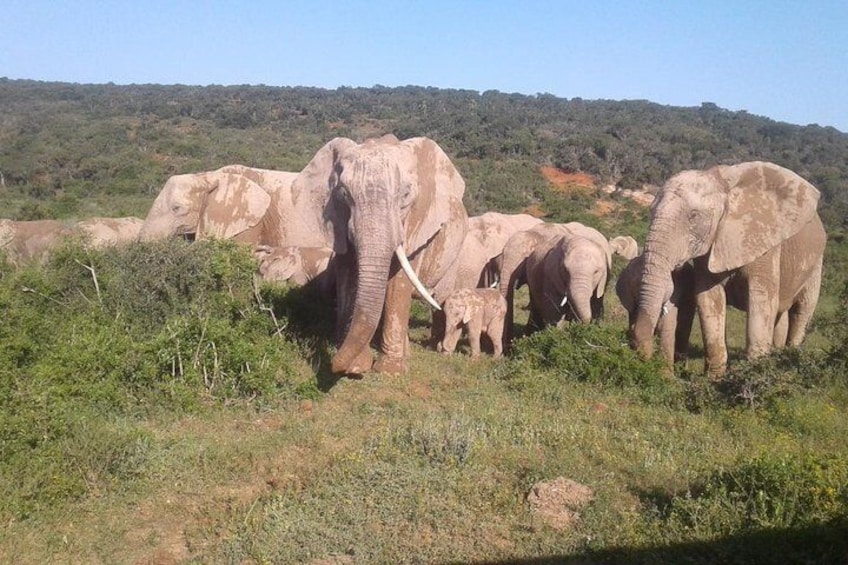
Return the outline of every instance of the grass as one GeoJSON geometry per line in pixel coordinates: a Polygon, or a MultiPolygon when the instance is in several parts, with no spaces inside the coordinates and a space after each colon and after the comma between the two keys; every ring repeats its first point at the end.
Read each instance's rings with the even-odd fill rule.
{"type": "MultiPolygon", "coordinates": [[[[197,262],[194,293],[208,293],[202,300],[183,295],[163,277],[159,297],[172,301],[180,317],[148,322],[145,332],[110,325],[127,315],[105,281],[119,279],[121,258],[85,257],[102,277],[100,306],[86,270],[22,274],[30,287],[66,305],[43,323],[24,323],[27,335],[51,334],[69,347],[33,347],[10,331],[0,334],[4,347],[0,533],[0,562],[141,563],[473,563],[714,563],[843,562],[848,548],[845,520],[848,513],[847,387],[821,356],[789,353],[752,365],[740,364],[722,389],[685,370],[674,378],[631,355],[624,342],[622,318],[611,303],[605,325],[544,332],[520,341],[508,359],[470,361],[467,355],[442,356],[422,346],[428,335],[426,308],[413,307],[411,372],[401,377],[368,375],[361,379],[332,379],[326,372],[326,321],[295,291],[270,288],[255,296],[251,281],[240,278],[237,250],[224,248],[197,262]],[[574,529],[557,532],[529,510],[525,497],[534,483],[562,476],[590,486],[596,497],[574,529]],[[244,359],[264,356],[278,369],[247,380],[244,359]],[[216,367],[214,355],[188,362],[201,343],[219,350],[217,385],[202,377],[216,367]],[[176,336],[180,336],[184,378],[173,375],[176,336]],[[145,378],[132,378],[119,360],[131,360],[145,378]],[[240,284],[219,285],[218,271],[240,284]],[[754,401],[738,401],[745,385],[754,401]],[[262,307],[276,310],[276,324],[262,307]]],[[[20,291],[22,279],[3,279],[4,319],[44,310],[44,297],[20,291]]],[[[145,264],[137,249],[132,262],[145,264]]]]}

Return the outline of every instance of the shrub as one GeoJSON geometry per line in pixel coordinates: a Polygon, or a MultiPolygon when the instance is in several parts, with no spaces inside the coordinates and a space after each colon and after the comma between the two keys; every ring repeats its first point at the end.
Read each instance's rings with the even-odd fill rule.
{"type": "Polygon", "coordinates": [[[570,324],[561,328],[551,327],[515,342],[511,358],[503,371],[504,377],[517,386],[523,386],[545,374],[568,380],[618,387],[636,387],[653,397],[657,393],[668,393],[671,381],[668,377],[668,370],[660,360],[643,360],[638,353],[628,346],[624,335],[619,328],[594,324],[570,324]]]}

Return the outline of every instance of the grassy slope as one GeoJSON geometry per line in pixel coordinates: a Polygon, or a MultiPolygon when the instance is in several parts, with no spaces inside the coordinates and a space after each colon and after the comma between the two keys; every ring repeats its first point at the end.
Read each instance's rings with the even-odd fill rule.
{"type": "MultiPolygon", "coordinates": [[[[154,415],[139,424],[152,438],[145,444],[146,473],[132,480],[99,486],[81,501],[4,525],[0,538],[0,562],[155,563],[199,562],[262,563],[305,562],[319,558],[364,562],[485,562],[557,557],[570,562],[677,562],[684,557],[711,563],[746,547],[748,562],[779,561],[789,550],[804,553],[804,543],[825,539],[815,530],[797,544],[778,531],[757,533],[766,539],[727,536],[711,527],[658,527],[644,511],[716,468],[731,468],[740,459],[762,455],[837,454],[848,458],[848,423],[843,417],[848,399],[844,386],[795,396],[766,410],[713,408],[694,413],[675,401],[647,399],[639,390],[583,383],[544,373],[525,381],[506,378],[511,365],[486,359],[473,363],[463,356],[444,357],[419,346],[426,337],[423,309],[416,309],[411,373],[402,377],[370,375],[360,380],[341,379],[313,400],[280,400],[259,406],[248,402],[214,403],[189,416],[154,415]],[[524,499],[532,483],[565,475],[590,486],[597,496],[574,531],[555,532],[530,512],[524,499]],[[780,538],[790,549],[773,545],[780,538]]],[[[121,419],[91,424],[122,426],[121,419]]]]}

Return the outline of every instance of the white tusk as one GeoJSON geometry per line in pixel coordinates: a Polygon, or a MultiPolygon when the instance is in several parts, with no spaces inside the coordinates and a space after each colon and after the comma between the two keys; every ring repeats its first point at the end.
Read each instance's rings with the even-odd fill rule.
{"type": "Polygon", "coordinates": [[[669,310],[668,305],[668,303],[664,303],[662,307],[662,316],[663,316],[667,315],[669,310]]]}
{"type": "Polygon", "coordinates": [[[402,244],[396,248],[395,253],[399,261],[402,268],[412,283],[415,288],[424,299],[436,310],[442,310],[438,304],[421,282],[417,275],[412,268],[407,258],[402,244]]]}
{"type": "Polygon", "coordinates": [[[561,308],[565,306],[568,301],[568,298],[567,293],[563,298],[560,304],[560,306],[561,308]]]}
{"type": "Polygon", "coordinates": [[[494,281],[491,284],[489,288],[497,288],[499,285],[500,281],[499,277],[495,277],[494,281]]]}

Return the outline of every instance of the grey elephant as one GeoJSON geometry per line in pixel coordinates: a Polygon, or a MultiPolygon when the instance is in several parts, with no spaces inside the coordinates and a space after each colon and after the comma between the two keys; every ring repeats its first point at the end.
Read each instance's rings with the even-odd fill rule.
{"type": "Polygon", "coordinates": [[[75,228],[81,232],[87,244],[95,248],[100,248],[124,244],[137,240],[144,220],[136,217],[94,217],[76,221],[75,228]]]}
{"type": "Polygon", "coordinates": [[[467,332],[472,358],[479,358],[481,350],[481,334],[486,334],[493,344],[493,356],[498,359],[502,354],[502,338],[506,308],[506,301],[497,289],[485,288],[467,288],[454,291],[445,301],[443,307],[446,319],[446,331],[443,340],[439,343],[438,350],[446,354],[453,353],[464,326],[467,332]]]}
{"type": "Polygon", "coordinates": [[[775,341],[797,346],[802,342],[819,297],[826,234],[816,209],[820,194],[814,186],[792,171],[769,162],[748,162],[732,166],[719,166],[706,170],[685,171],[670,178],[659,192],[652,208],[652,216],[645,247],[645,263],[635,321],[631,334],[632,345],[647,357],[653,353],[653,335],[662,310],[673,290],[672,271],[693,260],[696,302],[705,349],[705,371],[714,377],[725,373],[727,362],[725,327],[728,284],[739,285],[741,295],[733,299],[747,305],[747,358],[755,358],[769,352],[775,341]]]}
{"type": "Polygon", "coordinates": [[[467,214],[462,203],[465,182],[448,157],[436,143],[427,138],[414,138],[400,141],[392,135],[359,143],[338,137],[321,148],[292,184],[292,191],[298,199],[306,199],[315,205],[310,217],[320,220],[317,231],[324,239],[322,246],[331,248],[335,254],[339,348],[331,361],[334,373],[359,374],[373,369],[387,373],[401,373],[407,370],[409,351],[408,327],[412,295],[419,295],[435,308],[446,298],[437,288],[442,280],[456,275],[455,263],[467,229],[467,214]],[[378,328],[382,328],[380,344],[381,356],[375,364],[370,343],[378,328]]]}
{"type": "MultiPolygon", "coordinates": [[[[686,263],[672,272],[673,291],[663,307],[655,332],[659,337],[660,349],[664,359],[668,364],[684,361],[688,358],[690,337],[695,314],[694,269],[691,263],[686,263]]],[[[643,254],[631,259],[619,275],[615,285],[616,293],[623,307],[628,313],[630,332],[635,323],[640,287],[645,260],[643,254]]]]}
{"type": "Polygon", "coordinates": [[[628,261],[632,260],[640,253],[637,242],[633,237],[626,235],[623,236],[617,236],[610,239],[609,244],[613,253],[622,257],[628,261]]]}
{"type": "Polygon", "coordinates": [[[7,259],[12,266],[18,266],[31,261],[42,263],[47,260],[50,252],[64,241],[80,234],[74,228],[56,220],[17,221],[6,219],[0,219],[0,248],[6,255],[7,259]]]}
{"type": "Polygon", "coordinates": [[[298,286],[310,285],[314,286],[324,294],[330,295],[334,288],[334,273],[330,267],[334,254],[333,249],[326,247],[305,247],[285,246],[281,247],[259,246],[254,250],[258,263],[258,271],[263,280],[279,282],[289,282],[298,286]]]}
{"type": "Polygon", "coordinates": [[[213,171],[175,175],[169,178],[154,201],[139,232],[140,240],[150,240],[181,236],[199,239],[208,238],[232,239],[247,244],[315,246],[323,245],[323,238],[316,237],[320,215],[316,217],[306,194],[299,198],[291,191],[297,173],[252,168],[241,165],[229,165],[213,171]]]}
{"type": "Polygon", "coordinates": [[[569,224],[549,223],[543,223],[526,230],[515,233],[508,239],[500,256],[495,259],[498,269],[499,290],[506,300],[507,306],[504,335],[504,348],[509,347],[514,335],[514,302],[515,290],[526,284],[526,262],[528,257],[537,247],[545,242],[569,233],[569,224]]]}
{"type": "Polygon", "coordinates": [[[544,222],[528,214],[506,214],[495,212],[487,212],[481,215],[469,218],[467,234],[461,247],[457,278],[455,282],[455,288],[475,288],[479,286],[489,287],[496,283],[499,273],[493,271],[492,261],[502,253],[507,242],[513,234],[530,229],[544,222]]]}
{"type": "Polygon", "coordinates": [[[568,234],[553,238],[535,248],[527,259],[525,268],[530,295],[530,330],[540,329],[548,325],[555,325],[562,321],[573,321],[585,323],[600,319],[603,314],[603,301],[611,264],[612,253],[608,241],[603,234],[592,228],[572,222],[568,234]]]}
{"type": "MultiPolygon", "coordinates": [[[[542,220],[527,214],[506,214],[495,212],[487,212],[482,215],[468,218],[466,235],[461,246],[455,276],[443,279],[435,290],[444,296],[457,289],[496,286],[500,269],[496,259],[502,254],[507,241],[514,234],[542,224],[542,220]]],[[[443,312],[434,311],[431,328],[431,343],[440,344],[445,334],[445,318],[443,312]]]]}

